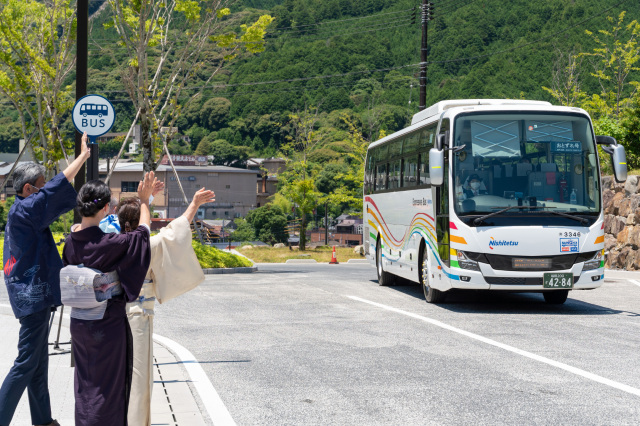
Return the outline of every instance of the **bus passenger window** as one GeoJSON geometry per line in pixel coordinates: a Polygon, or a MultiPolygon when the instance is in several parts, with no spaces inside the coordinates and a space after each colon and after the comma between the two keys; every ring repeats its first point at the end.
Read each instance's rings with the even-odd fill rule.
{"type": "Polygon", "coordinates": [[[429,183],[429,164],[428,166],[429,152],[422,152],[419,156],[419,163],[418,167],[419,173],[419,185],[423,185],[429,183]]]}
{"type": "Polygon", "coordinates": [[[417,179],[418,177],[418,157],[419,156],[415,155],[404,159],[403,187],[410,187],[418,185],[417,179]]]}
{"type": "Polygon", "coordinates": [[[386,176],[386,163],[381,163],[383,164],[377,164],[376,166],[375,191],[379,191],[387,189],[386,188],[387,181],[386,176]]]}
{"type": "Polygon", "coordinates": [[[389,162],[389,178],[388,189],[395,189],[400,187],[401,171],[401,159],[397,159],[389,162]]]}

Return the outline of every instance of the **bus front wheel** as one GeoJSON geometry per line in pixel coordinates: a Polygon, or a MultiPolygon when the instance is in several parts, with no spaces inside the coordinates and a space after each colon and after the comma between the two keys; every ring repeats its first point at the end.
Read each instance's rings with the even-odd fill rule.
{"type": "Polygon", "coordinates": [[[429,284],[431,278],[430,275],[430,267],[428,259],[427,247],[423,247],[421,258],[421,267],[420,282],[422,286],[425,298],[428,303],[440,303],[445,301],[446,297],[446,293],[433,288],[429,284]]]}
{"type": "Polygon", "coordinates": [[[554,291],[548,291],[543,293],[544,298],[546,303],[551,304],[564,304],[568,297],[569,290],[556,290],[554,291]]]}
{"type": "Polygon", "coordinates": [[[378,239],[376,249],[376,268],[377,272],[378,282],[380,286],[388,286],[393,285],[395,279],[394,275],[388,272],[384,271],[382,259],[382,254],[381,241],[382,240],[378,239]]]}

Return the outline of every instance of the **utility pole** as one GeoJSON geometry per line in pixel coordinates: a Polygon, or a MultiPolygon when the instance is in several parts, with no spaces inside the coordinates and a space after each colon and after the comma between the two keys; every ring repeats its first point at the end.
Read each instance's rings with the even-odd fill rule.
{"type": "Polygon", "coordinates": [[[428,0],[422,0],[421,20],[422,24],[422,40],[421,47],[420,70],[420,81],[419,110],[421,111],[426,108],[426,95],[427,73],[427,48],[428,26],[429,21],[433,20],[433,14],[434,4],[428,0]]]}
{"type": "MultiPolygon", "coordinates": [[[[77,0],[77,48],[76,71],[76,101],[87,95],[88,65],[88,0],[77,0]]],[[[99,175],[98,170],[98,159],[99,155],[97,143],[89,143],[89,147],[91,155],[86,164],[86,168],[82,166],[74,181],[77,192],[86,180],[93,180],[98,179],[99,175]]],[[[76,131],[75,134],[75,152],[76,158],[80,153],[81,139],[82,135],[76,131]]]]}
{"type": "MultiPolygon", "coordinates": [[[[76,39],[77,43],[76,76],[76,102],[87,94],[87,73],[88,51],[88,0],[77,0],[77,35],[76,39]]],[[[84,164],[74,179],[74,184],[76,191],[79,191],[86,179],[84,164]]],[[[76,158],[80,155],[81,149],[81,139],[82,135],[75,130],[75,154],[76,158]]]]}
{"type": "MultiPolygon", "coordinates": [[[[76,101],[85,96],[87,91],[87,73],[88,51],[88,0],[78,0],[76,5],[77,7],[77,31],[76,40],[77,46],[76,69],[76,101]]],[[[86,181],[86,169],[84,163],[74,179],[74,186],[77,193],[86,181]]],[[[75,159],[81,154],[81,141],[82,135],[76,130],[74,131],[75,139],[75,159]]],[[[81,218],[78,212],[74,210],[74,223],[79,223],[81,218]]]]}

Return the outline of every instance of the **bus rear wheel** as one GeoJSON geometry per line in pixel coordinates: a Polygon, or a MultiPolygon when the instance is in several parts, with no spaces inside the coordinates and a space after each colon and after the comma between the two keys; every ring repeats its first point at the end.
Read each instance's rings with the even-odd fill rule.
{"type": "Polygon", "coordinates": [[[390,286],[394,284],[395,279],[394,275],[388,272],[384,271],[382,259],[382,253],[381,242],[380,237],[377,242],[376,249],[376,268],[377,272],[378,282],[380,286],[390,286]]]}
{"type": "Polygon", "coordinates": [[[446,293],[433,288],[429,285],[430,279],[430,267],[428,259],[428,255],[426,247],[423,247],[421,254],[421,258],[420,262],[421,268],[420,281],[426,301],[429,303],[440,303],[445,301],[446,297],[446,293]]]}
{"type": "Polygon", "coordinates": [[[553,291],[542,292],[546,303],[551,304],[564,304],[568,297],[569,290],[557,290],[553,291]]]}

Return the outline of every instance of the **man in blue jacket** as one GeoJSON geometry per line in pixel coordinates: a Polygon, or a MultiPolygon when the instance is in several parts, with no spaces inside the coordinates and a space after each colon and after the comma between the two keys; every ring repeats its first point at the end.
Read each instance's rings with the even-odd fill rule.
{"type": "Polygon", "coordinates": [[[48,384],[48,322],[52,308],[61,305],[59,275],[62,263],[49,227],[57,218],[75,207],[77,194],[71,183],[90,155],[86,142],[86,134],[82,136],[81,153],[64,171],[45,183],[44,167],[34,163],[25,163],[16,168],[13,175],[14,185],[17,195],[14,203],[9,212],[5,233],[3,260],[4,278],[13,312],[20,322],[18,356],[0,388],[0,426],[9,426],[20,398],[26,387],[28,394],[32,425],[58,425],[58,421],[52,420],[48,384]]]}

